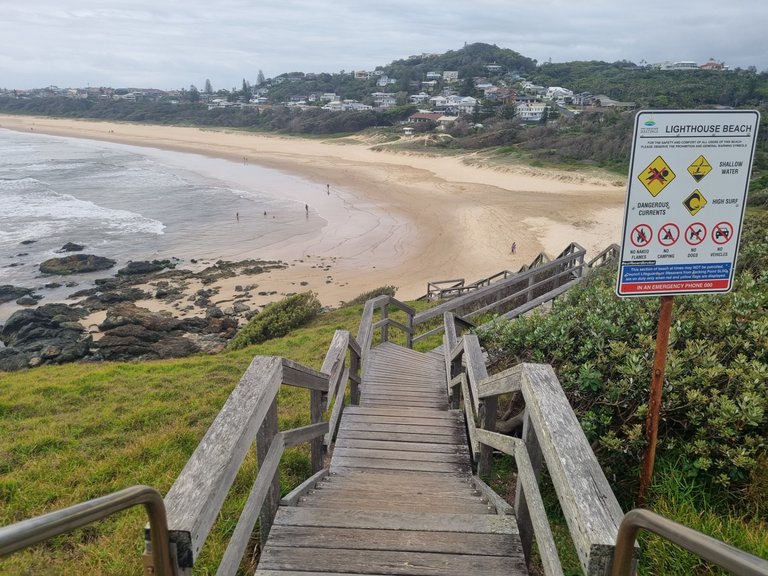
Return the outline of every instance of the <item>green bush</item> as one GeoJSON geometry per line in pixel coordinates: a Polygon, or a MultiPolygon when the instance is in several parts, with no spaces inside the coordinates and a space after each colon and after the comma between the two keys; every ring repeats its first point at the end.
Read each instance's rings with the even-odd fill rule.
{"type": "Polygon", "coordinates": [[[249,345],[261,343],[267,340],[284,336],[292,330],[302,326],[317,316],[321,309],[321,304],[314,293],[306,292],[290,296],[269,305],[259,314],[250,320],[247,325],[242,328],[229,344],[229,348],[234,350],[243,348],[249,345]]]}
{"type": "MultiPolygon", "coordinates": [[[[751,231],[743,235],[742,262],[734,290],[730,294],[677,297],[675,301],[660,419],[658,454],[678,457],[686,475],[727,488],[734,500],[743,493],[768,442],[768,299],[764,219],[750,217],[751,231]]],[[[520,362],[540,362],[553,364],[570,401],[609,478],[617,478],[613,488],[620,494],[635,495],[642,451],[658,313],[658,298],[619,299],[614,295],[615,271],[595,274],[588,283],[570,290],[566,299],[555,302],[552,311],[498,324],[480,333],[483,344],[500,362],[499,369],[520,362]]]]}
{"type": "Polygon", "coordinates": [[[363,304],[369,300],[382,295],[387,295],[393,297],[395,296],[397,290],[396,286],[386,285],[367,292],[362,293],[350,301],[344,304],[352,305],[363,304]]]}

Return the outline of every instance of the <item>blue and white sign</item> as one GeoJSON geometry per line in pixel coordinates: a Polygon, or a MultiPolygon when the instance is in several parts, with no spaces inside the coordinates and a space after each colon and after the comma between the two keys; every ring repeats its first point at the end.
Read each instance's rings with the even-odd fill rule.
{"type": "Polygon", "coordinates": [[[642,111],[636,115],[625,212],[620,265],[616,291],[619,296],[636,296],[726,292],[731,290],[760,117],[758,111],[642,111]]]}

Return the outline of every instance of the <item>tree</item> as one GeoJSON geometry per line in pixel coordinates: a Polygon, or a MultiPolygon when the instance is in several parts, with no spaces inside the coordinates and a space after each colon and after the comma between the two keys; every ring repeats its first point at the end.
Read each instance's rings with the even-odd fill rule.
{"type": "Polygon", "coordinates": [[[242,81],[242,88],[241,93],[242,99],[246,102],[250,101],[253,95],[252,90],[250,84],[244,78],[242,81]]]}
{"type": "Polygon", "coordinates": [[[207,94],[212,94],[213,90],[212,85],[210,79],[206,79],[205,83],[204,92],[207,94]]]}
{"type": "Polygon", "coordinates": [[[260,68],[257,75],[257,80],[256,84],[260,86],[261,85],[265,83],[265,77],[263,72],[260,68]]]}
{"type": "Polygon", "coordinates": [[[193,83],[190,87],[189,91],[187,94],[187,96],[190,102],[195,103],[200,101],[200,95],[198,90],[194,84],[193,83]]]}

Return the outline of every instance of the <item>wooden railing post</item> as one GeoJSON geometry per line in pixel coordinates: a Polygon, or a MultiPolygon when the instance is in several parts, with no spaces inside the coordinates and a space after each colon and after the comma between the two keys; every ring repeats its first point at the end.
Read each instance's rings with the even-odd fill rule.
{"type": "MultiPolygon", "coordinates": [[[[498,403],[498,396],[492,396],[482,400],[480,407],[480,425],[482,429],[495,432],[498,403]]],[[[485,444],[481,444],[480,449],[480,455],[478,465],[478,474],[481,478],[490,475],[492,463],[493,448],[485,444]]]]}
{"type": "MultiPolygon", "coordinates": [[[[311,423],[314,424],[322,422],[324,409],[323,393],[320,390],[311,390],[310,407],[310,413],[311,423]]],[[[317,472],[323,468],[324,445],[323,444],[323,436],[319,436],[311,441],[311,465],[313,474],[317,472]]],[[[344,397],[336,398],[336,402],[344,403],[344,397]]]]}
{"type": "Polygon", "coordinates": [[[360,404],[360,366],[361,362],[360,355],[353,348],[349,348],[349,373],[352,384],[351,388],[349,390],[349,400],[351,405],[356,406],[360,404]]]}
{"type": "Polygon", "coordinates": [[[407,322],[406,324],[408,329],[406,333],[406,346],[409,350],[413,348],[413,342],[414,322],[413,324],[414,317],[412,313],[407,313],[407,322]]]}
{"type": "MultiPolygon", "coordinates": [[[[256,440],[257,452],[257,460],[260,468],[265,460],[270,447],[278,431],[277,400],[275,399],[272,403],[258,432],[256,440]]],[[[262,549],[266,543],[279,503],[280,495],[280,490],[279,471],[275,471],[269,492],[264,502],[260,515],[260,540],[262,549]]]]}
{"type": "MultiPolygon", "coordinates": [[[[518,477],[515,494],[515,515],[517,519],[523,552],[526,558],[529,559],[531,554],[533,535],[534,532],[525,492],[524,488],[519,477],[518,477]]],[[[534,428],[526,408],[525,413],[522,435],[522,439],[529,457],[534,474],[537,482],[539,481],[542,467],[542,454],[534,428]]]]}
{"type": "Polygon", "coordinates": [[[388,326],[386,322],[388,318],[388,302],[383,302],[381,309],[382,309],[381,316],[383,323],[381,327],[381,342],[383,343],[388,341],[388,326]]]}

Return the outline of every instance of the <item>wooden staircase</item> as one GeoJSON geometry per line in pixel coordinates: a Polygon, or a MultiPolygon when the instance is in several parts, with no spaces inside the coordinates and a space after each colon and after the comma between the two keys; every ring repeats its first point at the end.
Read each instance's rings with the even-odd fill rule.
{"type": "Polygon", "coordinates": [[[421,353],[386,342],[371,350],[363,375],[360,405],[345,407],[328,474],[294,507],[280,506],[255,574],[265,576],[337,574],[396,575],[460,575],[527,574],[514,516],[497,514],[474,487],[463,413],[448,409],[444,357],[437,353],[421,353]]]}

